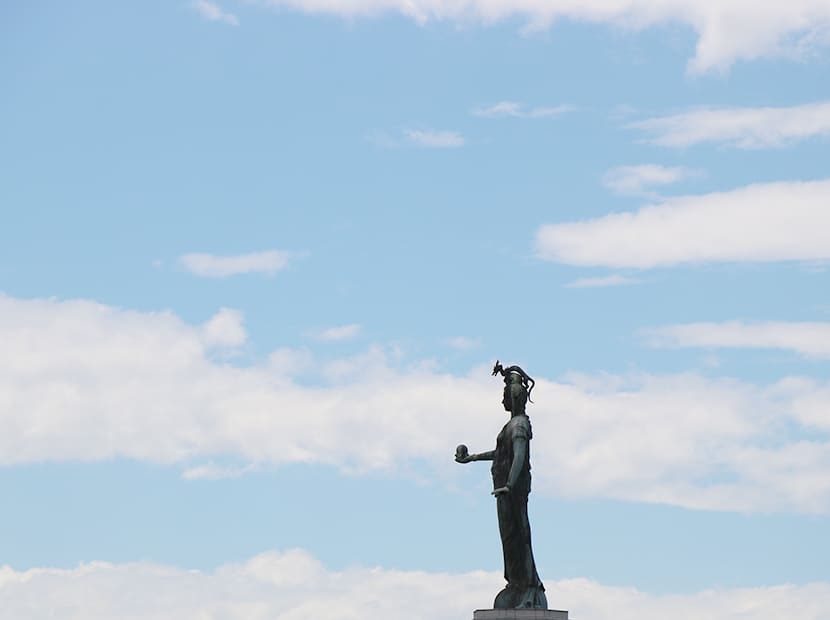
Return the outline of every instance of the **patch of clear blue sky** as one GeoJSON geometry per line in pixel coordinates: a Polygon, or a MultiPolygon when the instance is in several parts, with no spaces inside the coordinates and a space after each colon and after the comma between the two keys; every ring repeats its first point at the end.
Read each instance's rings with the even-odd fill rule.
{"type": "MultiPolygon", "coordinates": [[[[539,225],[638,208],[644,200],[613,196],[600,182],[610,167],[646,163],[689,166],[706,172],[666,193],[694,193],[730,189],[754,182],[823,178],[827,173],[826,141],[775,150],[741,151],[711,145],[672,150],[640,143],[627,121],[703,105],[788,105],[828,99],[827,64],[772,61],[736,65],[727,75],[686,76],[695,38],[686,28],[663,28],[636,34],[564,22],[549,32],[523,37],[516,22],[489,27],[419,26],[397,16],[350,22],[237,5],[239,29],[203,21],[184,3],[32,2],[0,8],[1,139],[0,144],[0,291],[22,297],[88,298],[133,309],[172,309],[190,322],[201,322],[223,305],[243,309],[251,336],[250,362],[280,346],[309,346],[324,358],[363,350],[371,342],[400,342],[411,359],[434,357],[452,372],[495,358],[522,363],[531,373],[553,378],[569,370],[679,372],[691,369],[763,383],[789,374],[826,375],[826,363],[766,352],[719,352],[720,368],[704,368],[704,351],[654,351],[643,347],[636,330],[659,324],[708,320],[826,320],[829,301],[826,273],[805,271],[796,265],[709,266],[648,271],[639,285],[597,289],[563,289],[572,279],[609,273],[540,262],[533,257],[532,237],[539,225]],[[248,276],[219,281],[194,278],[177,268],[175,258],[190,250],[232,255],[271,247],[306,253],[272,279],[248,276]],[[460,131],[468,143],[460,150],[380,149],[369,139],[381,131],[398,140],[404,128],[460,131]],[[534,106],[576,105],[574,112],[553,120],[481,119],[470,114],[472,107],[513,99],[534,106]],[[322,348],[308,339],[309,329],[358,322],[364,333],[353,342],[322,348]],[[464,354],[450,350],[443,340],[458,335],[482,339],[482,348],[464,354]],[[636,113],[620,119],[617,106],[631,106],[636,113]]],[[[330,470],[296,467],[229,481],[183,482],[175,469],[120,463],[0,468],[6,507],[0,516],[0,561],[19,567],[93,560],[151,559],[204,568],[276,547],[306,546],[332,567],[355,562],[431,570],[497,569],[497,541],[483,467],[481,496],[460,496],[399,481],[343,478],[330,470]]],[[[549,577],[582,576],[659,591],[827,579],[827,520],[793,515],[745,516],[606,502],[571,502],[534,497],[536,552],[549,577]]]]}
{"type": "MultiPolygon", "coordinates": [[[[0,484],[4,490],[4,509],[0,515],[0,561],[19,569],[38,566],[73,566],[81,561],[104,560],[118,562],[144,560],[206,570],[271,549],[306,548],[335,570],[352,565],[438,571],[500,570],[500,553],[493,502],[486,482],[487,466],[470,468],[471,488],[463,493],[443,491],[439,486],[377,477],[360,478],[341,476],[328,467],[293,466],[231,480],[187,481],[178,478],[176,468],[117,462],[105,464],[42,465],[0,470],[0,484]]],[[[830,550],[826,518],[785,515],[750,515],[715,513],[610,501],[566,501],[531,495],[531,507],[535,552],[546,579],[589,577],[606,584],[633,586],[655,593],[690,592],[708,588],[800,583],[830,579],[826,558],[830,550]]]]}

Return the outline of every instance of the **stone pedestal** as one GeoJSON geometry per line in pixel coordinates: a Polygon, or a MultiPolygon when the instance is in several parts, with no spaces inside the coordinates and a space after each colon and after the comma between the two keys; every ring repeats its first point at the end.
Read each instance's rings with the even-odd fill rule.
{"type": "Polygon", "coordinates": [[[525,609],[487,609],[485,610],[475,610],[473,620],[568,620],[568,612],[561,610],[525,609]]]}

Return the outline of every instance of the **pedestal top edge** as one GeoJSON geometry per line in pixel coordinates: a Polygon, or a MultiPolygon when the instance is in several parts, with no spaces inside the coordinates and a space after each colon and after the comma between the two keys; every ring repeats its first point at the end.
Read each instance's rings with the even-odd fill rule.
{"type": "Polygon", "coordinates": [[[534,609],[483,609],[475,610],[473,616],[473,620],[568,620],[568,611],[564,610],[552,610],[534,609]]]}

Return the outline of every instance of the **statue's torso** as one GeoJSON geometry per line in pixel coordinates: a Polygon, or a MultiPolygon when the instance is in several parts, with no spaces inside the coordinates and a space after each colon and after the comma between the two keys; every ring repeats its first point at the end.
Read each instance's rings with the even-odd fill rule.
{"type": "Polygon", "coordinates": [[[494,488],[499,488],[506,485],[513,460],[513,445],[515,437],[524,437],[527,441],[527,449],[522,469],[513,491],[517,493],[529,494],[530,490],[531,477],[530,470],[530,453],[529,442],[532,437],[532,432],[529,418],[525,415],[515,415],[507,422],[497,437],[495,454],[491,471],[493,479],[494,488]]]}

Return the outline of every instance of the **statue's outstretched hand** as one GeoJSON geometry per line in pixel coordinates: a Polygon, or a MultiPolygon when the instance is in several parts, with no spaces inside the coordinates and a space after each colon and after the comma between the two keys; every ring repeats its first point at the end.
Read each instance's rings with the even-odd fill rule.
{"type": "Polygon", "coordinates": [[[468,449],[465,445],[461,444],[456,448],[455,457],[455,461],[459,463],[468,463],[474,461],[473,456],[468,453],[468,449]]]}

